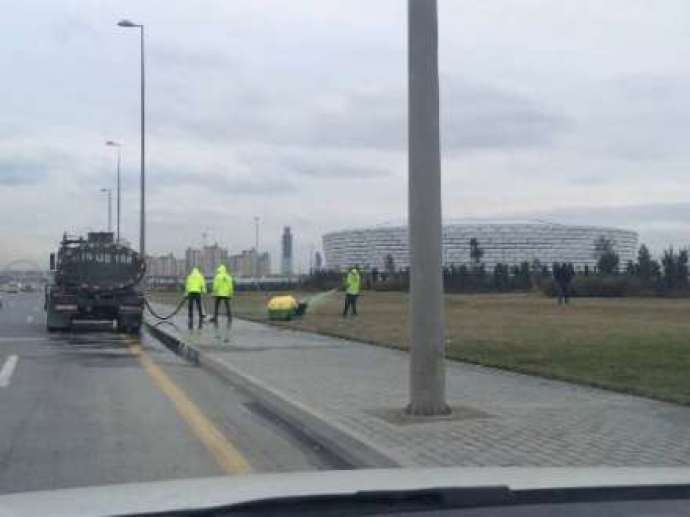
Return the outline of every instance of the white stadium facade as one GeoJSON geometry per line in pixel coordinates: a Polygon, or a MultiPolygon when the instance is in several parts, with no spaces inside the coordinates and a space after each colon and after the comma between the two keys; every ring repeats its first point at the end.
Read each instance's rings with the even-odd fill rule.
{"type": "MultiPolygon", "coordinates": [[[[482,261],[489,270],[499,263],[515,265],[525,261],[532,263],[536,260],[549,268],[553,262],[572,262],[577,270],[595,267],[597,260],[595,254],[595,241],[602,236],[610,240],[619,256],[621,267],[630,260],[636,260],[638,237],[636,232],[617,228],[588,226],[580,226],[538,222],[507,222],[503,223],[460,223],[444,224],[442,232],[442,254],[444,266],[470,264],[470,240],[475,237],[483,253],[482,261]]],[[[355,264],[366,269],[377,268],[383,271],[386,255],[392,255],[396,269],[403,269],[409,266],[407,226],[379,226],[331,232],[323,236],[323,246],[327,268],[345,269],[355,264]]]]}

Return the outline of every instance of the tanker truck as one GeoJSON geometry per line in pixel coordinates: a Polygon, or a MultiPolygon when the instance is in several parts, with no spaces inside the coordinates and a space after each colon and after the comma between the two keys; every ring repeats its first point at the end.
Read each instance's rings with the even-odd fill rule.
{"type": "Polygon", "coordinates": [[[45,295],[46,325],[49,332],[71,329],[75,322],[115,322],[118,332],[138,333],[141,327],[144,302],[143,292],[139,286],[145,272],[145,262],[139,254],[122,243],[114,241],[112,232],[89,232],[87,238],[64,235],[57,252],[50,255],[51,280],[46,286],[45,295]]]}

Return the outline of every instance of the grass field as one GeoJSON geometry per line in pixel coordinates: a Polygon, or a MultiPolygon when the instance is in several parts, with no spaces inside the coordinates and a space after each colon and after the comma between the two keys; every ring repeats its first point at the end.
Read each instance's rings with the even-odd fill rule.
{"type": "MultiPolygon", "coordinates": [[[[503,295],[446,295],[446,354],[450,358],[594,385],[690,405],[690,299],[639,298],[575,299],[570,306],[559,306],[551,299],[535,294],[507,294],[503,295]]],[[[330,334],[403,349],[407,348],[407,294],[366,292],[359,299],[359,318],[345,320],[340,315],[343,293],[322,296],[310,306],[305,319],[280,324],[293,328],[330,334]]],[[[258,293],[240,293],[234,302],[235,314],[252,319],[266,319],[265,304],[269,295],[258,293]]]]}

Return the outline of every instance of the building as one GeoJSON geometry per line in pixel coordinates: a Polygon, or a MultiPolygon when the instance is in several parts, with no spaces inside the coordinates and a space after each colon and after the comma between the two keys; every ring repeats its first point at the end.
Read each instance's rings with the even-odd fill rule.
{"type": "Polygon", "coordinates": [[[219,265],[228,263],[228,250],[216,244],[208,246],[203,246],[201,249],[188,247],[185,253],[185,269],[187,273],[194,267],[199,267],[206,277],[214,275],[216,270],[219,265]]]}
{"type": "MultiPolygon", "coordinates": [[[[498,262],[513,266],[525,261],[532,263],[536,260],[550,267],[553,262],[572,262],[577,269],[592,268],[596,265],[594,243],[597,238],[603,236],[611,240],[622,264],[635,259],[638,239],[637,232],[607,227],[579,226],[531,222],[513,222],[509,223],[465,224],[445,224],[442,230],[442,257],[444,266],[470,264],[470,239],[477,239],[479,247],[483,250],[482,262],[491,270],[498,262]]],[[[408,230],[406,226],[384,226],[334,232],[323,235],[323,246],[327,267],[335,269],[344,269],[355,264],[365,268],[385,269],[386,257],[390,254],[397,270],[409,267],[408,241],[408,230]]]]}
{"type": "Polygon", "coordinates": [[[271,271],[270,256],[268,252],[260,253],[257,256],[256,249],[252,248],[248,250],[244,250],[239,254],[231,255],[228,260],[228,265],[233,274],[238,277],[245,278],[254,277],[256,272],[259,278],[269,276],[271,271]]]}
{"type": "Polygon", "coordinates": [[[323,260],[322,255],[320,251],[316,251],[315,253],[314,260],[314,270],[318,271],[322,269],[323,265],[323,260]]]}
{"type": "Polygon", "coordinates": [[[285,226],[281,240],[281,248],[282,252],[281,259],[282,259],[281,266],[281,271],[282,275],[290,277],[293,273],[293,237],[290,226],[285,226]]]}
{"type": "Polygon", "coordinates": [[[185,269],[188,273],[193,267],[202,267],[203,259],[202,252],[200,249],[188,247],[185,252],[185,269]]]}
{"type": "Polygon", "coordinates": [[[261,279],[267,277],[271,275],[271,263],[270,256],[269,252],[259,253],[258,262],[258,275],[261,279]]]}
{"type": "Polygon", "coordinates": [[[228,265],[228,251],[226,248],[220,247],[217,243],[210,246],[205,246],[202,248],[201,259],[201,266],[202,270],[206,276],[214,275],[217,268],[222,264],[228,265]]]}
{"type": "Polygon", "coordinates": [[[152,276],[160,276],[177,277],[177,260],[172,253],[166,255],[154,256],[147,256],[146,263],[147,271],[147,275],[152,276]]]}
{"type": "Polygon", "coordinates": [[[189,273],[188,272],[186,265],[186,260],[184,259],[175,259],[176,269],[176,277],[181,279],[187,277],[185,276],[189,273]]]}

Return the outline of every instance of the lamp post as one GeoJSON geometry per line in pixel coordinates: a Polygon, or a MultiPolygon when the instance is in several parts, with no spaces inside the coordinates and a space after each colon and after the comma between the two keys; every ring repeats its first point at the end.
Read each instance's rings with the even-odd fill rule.
{"type": "Polygon", "coordinates": [[[257,280],[259,276],[259,219],[258,215],[254,217],[255,227],[255,269],[254,273],[257,280]]]}
{"type": "Polygon", "coordinates": [[[108,205],[107,203],[108,211],[108,215],[107,222],[108,220],[107,229],[108,232],[112,232],[112,188],[101,188],[100,191],[101,192],[107,193],[107,197],[108,205]]]}
{"type": "Polygon", "coordinates": [[[410,350],[410,401],[406,411],[410,414],[423,416],[445,414],[451,412],[445,400],[444,314],[441,253],[441,177],[439,121],[438,39],[437,0],[408,0],[408,177],[410,272],[409,320],[410,350]]]}
{"type": "Polygon", "coordinates": [[[140,28],[140,50],[141,70],[140,74],[141,82],[141,166],[140,189],[140,254],[145,260],[145,78],[144,55],[144,26],[141,24],[136,24],[129,20],[125,19],[118,22],[117,26],[128,28],[140,28]]]}
{"type": "Polygon", "coordinates": [[[121,144],[114,141],[108,140],[105,145],[115,147],[117,148],[117,177],[116,200],[116,241],[118,244],[120,240],[121,202],[121,144]]]}

